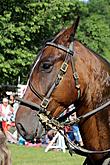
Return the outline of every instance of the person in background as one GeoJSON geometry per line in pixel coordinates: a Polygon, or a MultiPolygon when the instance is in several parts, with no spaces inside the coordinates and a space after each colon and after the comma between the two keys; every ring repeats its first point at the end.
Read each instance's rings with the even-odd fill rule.
{"type": "Polygon", "coordinates": [[[11,120],[15,121],[16,112],[17,112],[19,106],[19,102],[15,100],[15,95],[13,94],[11,95],[10,96],[9,103],[12,107],[14,111],[13,119],[11,120]]]}
{"type": "Polygon", "coordinates": [[[52,129],[50,129],[49,131],[48,129],[46,136],[45,135],[45,140],[46,142],[44,143],[49,144],[51,140],[52,140],[56,133],[56,131],[52,129]]]}
{"type": "Polygon", "coordinates": [[[7,98],[3,98],[2,103],[1,105],[0,103],[0,119],[2,122],[2,127],[4,132],[6,132],[8,129],[8,127],[10,124],[9,125],[11,117],[12,116],[14,111],[13,110],[13,109],[8,102],[8,99],[7,98]]]}
{"type": "MultiPolygon", "coordinates": [[[[79,145],[82,146],[83,146],[83,143],[82,138],[80,132],[79,127],[77,123],[75,123],[75,124],[71,126],[71,128],[74,138],[74,142],[79,145]]],[[[72,121],[76,119],[77,118],[76,113],[75,111],[72,115],[71,114],[69,118],[70,120],[71,121],[72,121]]],[[[70,140],[72,136],[71,134],[70,138],[70,140]]],[[[72,139],[73,141],[73,138],[72,139]]]]}
{"type": "Polygon", "coordinates": [[[22,140],[24,145],[24,140],[19,134],[16,128],[15,123],[15,119],[16,113],[18,109],[19,105],[19,102],[15,100],[15,96],[17,96],[15,94],[11,94],[9,98],[9,103],[10,105],[13,109],[13,114],[11,118],[11,126],[9,130],[10,133],[13,134],[14,138],[17,139],[18,144],[20,140],[20,145],[22,142],[22,140]]]}
{"type": "Polygon", "coordinates": [[[73,112],[72,113],[67,119],[68,121],[72,121],[74,124],[71,126],[65,126],[65,131],[67,134],[70,141],[75,143],[80,146],[83,146],[83,143],[79,128],[78,123],[75,122],[77,118],[75,110],[75,108],[74,104],[72,104],[68,107],[67,111],[69,112],[73,112]]]}

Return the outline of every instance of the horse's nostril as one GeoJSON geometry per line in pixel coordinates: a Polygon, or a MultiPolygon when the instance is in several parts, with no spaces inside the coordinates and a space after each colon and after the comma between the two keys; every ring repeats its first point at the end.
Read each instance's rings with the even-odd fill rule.
{"type": "Polygon", "coordinates": [[[21,123],[18,123],[16,124],[18,132],[22,137],[28,141],[28,140],[32,140],[35,136],[35,134],[32,134],[28,132],[30,131],[26,131],[26,130],[21,123]]]}
{"type": "Polygon", "coordinates": [[[21,123],[18,123],[17,126],[18,132],[24,137],[26,134],[26,132],[24,128],[21,123]]]}

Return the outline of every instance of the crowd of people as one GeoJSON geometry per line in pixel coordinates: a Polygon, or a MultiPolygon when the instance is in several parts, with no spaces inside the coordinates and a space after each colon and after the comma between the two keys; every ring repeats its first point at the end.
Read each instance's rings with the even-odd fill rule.
{"type": "MultiPolygon", "coordinates": [[[[35,139],[35,140],[30,142],[26,142],[24,138],[19,135],[16,129],[15,122],[15,118],[17,110],[19,106],[19,101],[18,103],[15,99],[15,95],[11,94],[9,98],[5,97],[2,99],[2,103],[0,105],[0,126],[5,133],[7,137],[7,140],[11,143],[16,143],[22,145],[26,145],[33,146],[37,145],[42,144],[48,145],[51,140],[52,140],[56,133],[55,131],[50,129],[43,138],[44,139],[35,139]]],[[[74,126],[66,127],[65,130],[68,136],[69,140],[76,143],[81,146],[83,146],[83,142],[80,133],[79,128],[77,124],[72,125],[74,126]]],[[[74,113],[67,119],[70,120],[70,121],[75,119],[76,117],[76,113],[74,113]]]]}
{"type": "Polygon", "coordinates": [[[6,97],[5,97],[2,99],[2,103],[0,105],[0,124],[1,128],[6,135],[8,140],[8,141],[16,143],[17,141],[17,133],[15,125],[15,117],[19,104],[16,100],[15,102],[15,97],[14,95],[10,95],[9,99],[6,97]],[[13,136],[10,135],[14,134],[13,135],[13,136]]]}

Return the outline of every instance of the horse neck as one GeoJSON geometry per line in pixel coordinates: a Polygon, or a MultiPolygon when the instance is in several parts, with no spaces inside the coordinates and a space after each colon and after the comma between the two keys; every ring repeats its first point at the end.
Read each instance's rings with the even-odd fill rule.
{"type": "MultiPolygon", "coordinates": [[[[81,104],[81,105],[77,111],[77,115],[79,116],[84,114],[87,112],[91,111],[97,107],[104,103],[109,99],[110,99],[110,65],[100,57],[100,58],[88,49],[83,45],[77,41],[75,43],[76,65],[76,69],[79,75],[79,79],[81,87],[81,100],[79,104],[81,104]]],[[[88,119],[84,120],[80,122],[80,128],[85,147],[89,149],[96,150],[101,150],[105,149],[110,148],[109,137],[110,137],[109,124],[110,126],[109,111],[110,107],[107,107],[106,110],[101,111],[101,113],[98,113],[88,119]]],[[[99,159],[99,156],[96,156],[95,159],[99,159]]]]}
{"type": "Polygon", "coordinates": [[[99,56],[95,54],[79,42],[77,40],[75,43],[76,65],[76,69],[78,73],[81,87],[81,96],[84,104],[89,104],[93,107],[90,108],[96,108],[100,103],[105,102],[106,102],[106,100],[110,98],[110,64],[105,60],[99,56]],[[90,103],[92,102],[93,104],[91,105],[90,103]]]}

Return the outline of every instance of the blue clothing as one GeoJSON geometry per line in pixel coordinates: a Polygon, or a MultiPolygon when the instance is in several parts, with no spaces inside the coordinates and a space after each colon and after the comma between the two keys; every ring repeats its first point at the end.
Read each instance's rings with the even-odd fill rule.
{"type": "Polygon", "coordinates": [[[69,133],[68,131],[68,136],[71,141],[75,141],[74,140],[78,142],[82,141],[79,129],[78,124],[74,124],[72,127],[72,129],[69,133]]]}
{"type": "Polygon", "coordinates": [[[21,136],[20,135],[18,144],[21,145],[25,145],[25,139],[21,136]]]}

